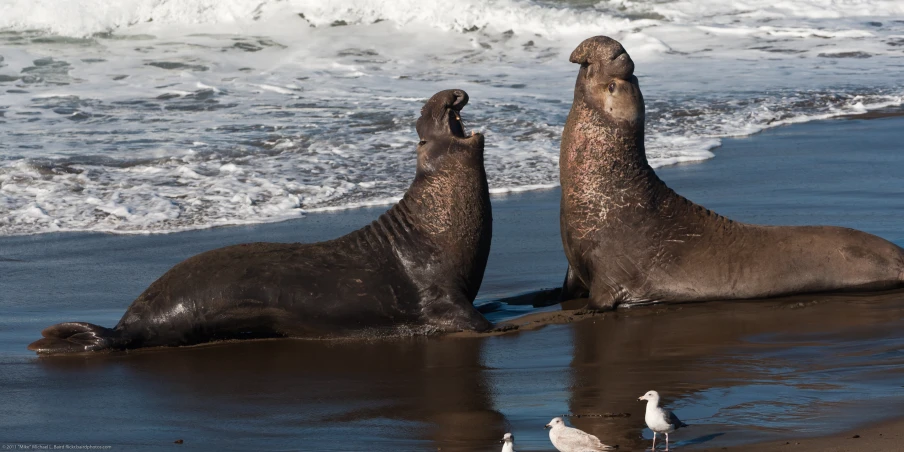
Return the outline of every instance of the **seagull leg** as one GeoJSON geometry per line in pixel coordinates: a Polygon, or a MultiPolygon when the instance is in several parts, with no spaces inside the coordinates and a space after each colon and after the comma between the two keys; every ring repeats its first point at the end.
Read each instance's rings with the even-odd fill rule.
{"type": "Polygon", "coordinates": [[[653,444],[651,450],[655,452],[656,433],[657,432],[653,432],[653,444]]]}
{"type": "Polygon", "coordinates": [[[669,451],[669,434],[667,433],[665,433],[666,437],[666,447],[665,451],[669,451]]]}

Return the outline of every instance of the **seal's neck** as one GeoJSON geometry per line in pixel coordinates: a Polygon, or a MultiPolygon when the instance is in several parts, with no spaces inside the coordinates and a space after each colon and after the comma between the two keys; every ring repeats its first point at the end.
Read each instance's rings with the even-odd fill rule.
{"type": "Polygon", "coordinates": [[[461,153],[462,154],[445,156],[443,161],[427,169],[419,168],[415,180],[400,202],[417,218],[420,232],[424,233],[440,246],[451,245],[460,246],[470,244],[474,237],[482,232],[481,228],[489,214],[489,195],[486,174],[482,159],[461,153]]]}
{"type": "Polygon", "coordinates": [[[560,157],[560,175],[564,203],[576,203],[597,213],[629,205],[649,205],[669,190],[649,165],[645,153],[643,123],[619,122],[604,117],[577,99],[569,115],[563,134],[560,157]]]}
{"type": "Polygon", "coordinates": [[[568,117],[563,135],[560,157],[560,176],[562,191],[563,215],[574,215],[566,220],[576,223],[572,226],[584,231],[598,229],[607,223],[606,218],[618,219],[614,224],[626,225],[638,222],[648,222],[650,217],[641,213],[637,208],[661,210],[664,217],[675,217],[679,215],[699,216],[703,215],[728,226],[732,221],[700,207],[674,192],[657,175],[647,161],[643,142],[644,138],[643,124],[620,123],[608,120],[577,98],[568,117]],[[608,215],[615,211],[621,211],[616,215],[608,215]]]}
{"type": "Polygon", "coordinates": [[[475,298],[480,287],[489,253],[492,231],[492,215],[487,181],[482,156],[475,161],[474,156],[463,154],[449,156],[439,165],[426,172],[420,172],[411,187],[396,208],[409,212],[419,233],[428,238],[438,250],[442,250],[437,264],[447,269],[450,275],[456,275],[462,289],[471,301],[475,298]]]}
{"type": "Polygon", "coordinates": [[[577,101],[569,114],[563,135],[561,151],[562,168],[570,170],[562,173],[567,179],[569,175],[584,176],[582,183],[595,187],[601,186],[617,186],[636,182],[638,178],[647,178],[654,174],[648,163],[645,153],[643,123],[639,124],[609,120],[590,108],[577,101]]]}

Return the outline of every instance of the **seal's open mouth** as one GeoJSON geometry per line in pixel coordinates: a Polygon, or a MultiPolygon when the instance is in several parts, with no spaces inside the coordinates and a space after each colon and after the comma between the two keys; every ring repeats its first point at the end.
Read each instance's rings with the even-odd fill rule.
{"type": "Polygon", "coordinates": [[[464,90],[455,89],[442,91],[431,97],[421,110],[421,116],[418,120],[416,126],[419,138],[425,142],[434,139],[443,139],[454,138],[466,140],[480,137],[480,133],[467,133],[461,118],[461,110],[467,105],[469,97],[464,90]]]}
{"type": "Polygon", "coordinates": [[[448,118],[449,122],[449,129],[452,135],[461,138],[466,138],[471,136],[473,134],[466,134],[464,126],[459,111],[454,110],[454,105],[449,110],[448,118]]]}
{"type": "Polygon", "coordinates": [[[462,90],[451,90],[451,97],[446,104],[449,130],[452,135],[461,138],[466,138],[471,136],[473,134],[466,134],[460,113],[462,109],[466,106],[469,100],[467,93],[462,90]]]}

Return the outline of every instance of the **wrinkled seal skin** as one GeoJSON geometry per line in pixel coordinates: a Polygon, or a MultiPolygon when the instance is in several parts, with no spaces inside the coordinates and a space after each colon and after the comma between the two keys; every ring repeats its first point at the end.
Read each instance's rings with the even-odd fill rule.
{"type": "Polygon", "coordinates": [[[575,88],[574,101],[563,132],[560,158],[562,239],[569,264],[561,297],[562,301],[590,295],[588,307],[603,310],[630,303],[695,301],[761,298],[808,292],[893,289],[904,285],[904,250],[881,238],[851,229],[823,226],[784,227],[743,224],[716,214],[676,194],[659,179],[646,160],[644,145],[644,103],[631,59],[619,43],[607,37],[593,37],[583,42],[571,55],[571,62],[581,65],[575,88]]]}
{"type": "Polygon", "coordinates": [[[337,239],[314,244],[254,243],[227,247],[206,252],[177,264],[139,296],[113,330],[88,323],[63,323],[44,329],[42,338],[28,347],[40,354],[65,353],[158,346],[180,346],[225,339],[272,337],[337,337],[353,335],[383,335],[488,329],[492,326],[472,305],[481,284],[490,248],[492,216],[483,158],[484,138],[480,133],[465,137],[459,114],[469,99],[463,90],[447,90],[436,94],[424,105],[418,122],[417,169],[415,179],[402,200],[368,226],[337,239]]]}

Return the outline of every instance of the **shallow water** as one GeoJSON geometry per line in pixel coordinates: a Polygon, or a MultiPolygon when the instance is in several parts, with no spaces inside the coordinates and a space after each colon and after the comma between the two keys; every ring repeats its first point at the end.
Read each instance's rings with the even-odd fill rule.
{"type": "MultiPolygon", "coordinates": [[[[24,348],[46,326],[67,319],[114,325],[131,299],[176,262],[206,249],[248,241],[316,241],[358,228],[383,212],[381,207],[313,215],[284,223],[211,229],[166,235],[49,234],[0,238],[0,401],[0,444],[96,444],[131,450],[156,450],[182,438],[190,450],[494,451],[503,432],[514,431],[518,451],[552,451],[542,426],[554,416],[575,413],[568,422],[628,451],[649,447],[650,432],[642,429],[643,404],[635,398],[654,388],[691,427],[671,435],[679,447],[691,449],[831,433],[901,415],[904,362],[904,293],[799,296],[794,299],[631,308],[577,322],[501,336],[477,338],[423,338],[370,342],[261,341],[83,357],[37,358],[24,348]]],[[[707,163],[659,169],[659,175],[681,194],[738,220],[774,224],[837,224],[859,228],[904,245],[904,187],[899,182],[904,162],[898,138],[904,117],[865,121],[824,121],[775,129],[747,139],[729,140],[707,163]]],[[[494,197],[494,242],[480,301],[495,321],[534,311],[528,306],[492,305],[493,299],[560,284],[565,267],[558,232],[558,192],[554,190],[494,197]]]]}

